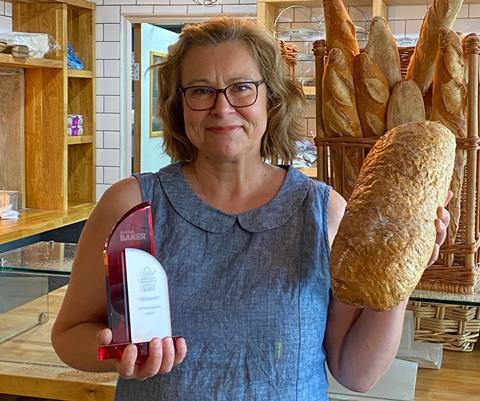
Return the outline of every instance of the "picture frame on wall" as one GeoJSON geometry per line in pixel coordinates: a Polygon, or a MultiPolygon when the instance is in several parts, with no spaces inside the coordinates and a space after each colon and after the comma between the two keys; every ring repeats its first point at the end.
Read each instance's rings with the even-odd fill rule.
{"type": "MultiPolygon", "coordinates": [[[[163,136],[163,121],[157,117],[157,112],[159,95],[158,88],[158,74],[156,68],[151,68],[150,71],[150,137],[159,137],[163,136]]],[[[167,55],[167,54],[162,52],[156,51],[150,51],[150,66],[154,66],[162,62],[167,55]]]]}

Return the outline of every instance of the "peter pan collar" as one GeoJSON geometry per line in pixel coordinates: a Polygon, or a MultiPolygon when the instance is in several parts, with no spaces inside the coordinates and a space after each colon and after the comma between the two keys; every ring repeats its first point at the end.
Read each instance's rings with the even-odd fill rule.
{"type": "Polygon", "coordinates": [[[288,170],[284,181],[276,196],[268,203],[256,209],[236,215],[227,214],[206,204],[202,199],[195,194],[188,184],[185,177],[181,171],[181,163],[177,162],[160,170],[158,174],[160,182],[169,201],[177,213],[192,224],[206,231],[213,233],[223,233],[229,230],[237,221],[244,230],[251,232],[260,232],[273,229],[282,226],[297,212],[308,193],[311,184],[310,179],[291,166],[283,166],[288,170]]]}

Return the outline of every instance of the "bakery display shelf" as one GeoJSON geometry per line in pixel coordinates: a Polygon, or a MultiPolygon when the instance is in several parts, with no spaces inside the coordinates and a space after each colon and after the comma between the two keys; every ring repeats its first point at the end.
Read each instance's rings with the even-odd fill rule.
{"type": "Polygon", "coordinates": [[[67,139],[67,145],[71,145],[88,144],[93,142],[93,136],[89,135],[80,135],[78,136],[68,136],[67,139]]]}
{"type": "Polygon", "coordinates": [[[94,71],[88,70],[79,70],[69,69],[68,72],[68,77],[71,78],[80,78],[89,79],[94,77],[93,72],[94,71]]]}
{"type": "Polygon", "coordinates": [[[63,61],[59,60],[48,59],[42,58],[26,58],[28,59],[14,57],[9,54],[0,54],[0,67],[5,67],[28,68],[53,68],[60,69],[64,67],[63,61]]]}

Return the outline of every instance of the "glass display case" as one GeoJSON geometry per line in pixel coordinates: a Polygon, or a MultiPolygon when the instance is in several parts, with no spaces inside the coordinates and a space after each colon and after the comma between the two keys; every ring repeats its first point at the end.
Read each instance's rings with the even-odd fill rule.
{"type": "MultiPolygon", "coordinates": [[[[50,242],[39,242],[6,252],[0,254],[0,347],[8,340],[13,338],[17,339],[25,332],[36,326],[46,324],[52,324],[52,319],[49,318],[51,303],[56,294],[50,292],[49,281],[52,277],[63,277],[68,279],[76,250],[76,244],[50,242]]],[[[19,348],[9,346],[0,351],[0,361],[22,361],[25,356],[19,348]]],[[[33,354],[28,355],[29,362],[37,358],[40,364],[43,360],[41,354],[33,354]]],[[[56,363],[61,363],[57,358],[56,363]]]]}

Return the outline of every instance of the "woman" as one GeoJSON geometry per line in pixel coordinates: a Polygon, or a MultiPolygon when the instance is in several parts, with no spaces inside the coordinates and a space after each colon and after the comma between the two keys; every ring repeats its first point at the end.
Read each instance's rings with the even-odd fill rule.
{"type": "MultiPolygon", "coordinates": [[[[292,158],[304,100],[299,89],[283,75],[283,63],[273,38],[247,21],[220,18],[184,30],[159,69],[161,116],[165,125],[166,151],[178,162],[154,174],[141,174],[113,185],[103,196],[85,227],[80,240],[69,287],[52,333],[53,345],[63,361],[76,368],[89,371],[118,370],[121,377],[117,385],[116,400],[327,400],[327,383],[324,366],[325,359],[332,373],[340,383],[356,391],[367,391],[388,368],[398,349],[406,301],[391,311],[380,313],[343,304],[330,295],[328,266],[329,250],[345,208],[345,201],[325,184],[311,180],[292,168],[269,165],[264,160],[276,155],[285,161],[292,158]],[[111,342],[111,332],[106,327],[106,307],[102,253],[104,241],[115,222],[131,207],[147,199],[152,205],[156,254],[168,274],[173,331],[181,338],[151,339],[149,360],[135,365],[136,349],[133,345],[127,347],[120,361],[96,361],[96,346],[111,342]]],[[[436,259],[449,217],[444,208],[438,208],[437,239],[431,261],[436,259]]]]}

